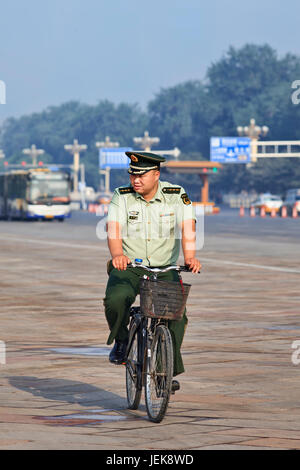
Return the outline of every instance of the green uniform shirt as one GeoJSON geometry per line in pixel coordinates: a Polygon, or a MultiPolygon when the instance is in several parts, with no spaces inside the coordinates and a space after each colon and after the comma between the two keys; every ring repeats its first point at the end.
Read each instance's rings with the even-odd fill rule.
{"type": "Polygon", "coordinates": [[[151,266],[163,266],[176,264],[179,255],[181,242],[181,225],[183,221],[188,220],[195,219],[195,214],[194,209],[183,188],[179,186],[175,186],[170,183],[159,181],[157,192],[151,201],[147,202],[142,196],[132,190],[132,188],[124,186],[116,189],[109,207],[108,216],[108,221],[114,221],[119,222],[122,228],[122,242],[124,254],[134,261],[134,259],[139,258],[143,260],[143,264],[151,266]]]}

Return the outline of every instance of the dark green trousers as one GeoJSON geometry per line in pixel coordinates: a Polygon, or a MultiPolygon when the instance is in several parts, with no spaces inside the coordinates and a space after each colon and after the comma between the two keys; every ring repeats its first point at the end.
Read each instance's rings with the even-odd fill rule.
{"type": "MultiPolygon", "coordinates": [[[[104,302],[105,310],[105,314],[110,330],[110,334],[106,343],[109,345],[116,339],[122,341],[126,340],[128,337],[129,311],[136,298],[139,293],[139,280],[146,272],[141,268],[128,268],[124,271],[119,271],[113,267],[110,261],[108,268],[109,279],[107,284],[104,302]]],[[[174,376],[184,372],[184,368],[180,350],[183,339],[186,326],[188,321],[185,312],[181,321],[170,321],[168,326],[172,337],[174,354],[174,376]]],[[[174,271],[158,274],[158,279],[175,281],[178,280],[178,273],[174,271]]]]}

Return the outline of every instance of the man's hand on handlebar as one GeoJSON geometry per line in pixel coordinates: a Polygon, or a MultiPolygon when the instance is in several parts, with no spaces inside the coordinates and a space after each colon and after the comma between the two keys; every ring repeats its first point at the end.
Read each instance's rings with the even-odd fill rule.
{"type": "Polygon", "coordinates": [[[122,270],[126,270],[127,266],[127,265],[131,263],[131,260],[125,255],[117,255],[112,258],[112,263],[115,268],[122,271],[122,270]]]}
{"type": "Polygon", "coordinates": [[[189,259],[185,259],[184,263],[189,269],[192,273],[198,273],[201,269],[202,266],[199,260],[195,258],[187,258],[189,259]]]}

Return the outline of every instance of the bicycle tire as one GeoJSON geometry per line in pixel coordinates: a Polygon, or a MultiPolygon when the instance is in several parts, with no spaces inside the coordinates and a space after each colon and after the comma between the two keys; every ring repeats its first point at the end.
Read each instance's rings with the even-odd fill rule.
{"type": "Polygon", "coordinates": [[[138,408],[140,402],[142,390],[142,376],[141,367],[138,361],[139,339],[138,334],[138,330],[135,324],[133,322],[131,329],[129,337],[129,350],[127,355],[126,366],[126,389],[128,408],[134,410],[138,408]]]}
{"type": "Polygon", "coordinates": [[[161,421],[164,417],[168,406],[171,390],[173,374],[173,348],[171,335],[169,329],[164,325],[159,325],[156,329],[151,345],[149,345],[147,359],[147,372],[145,384],[145,398],[147,413],[150,420],[157,423],[161,421]]]}

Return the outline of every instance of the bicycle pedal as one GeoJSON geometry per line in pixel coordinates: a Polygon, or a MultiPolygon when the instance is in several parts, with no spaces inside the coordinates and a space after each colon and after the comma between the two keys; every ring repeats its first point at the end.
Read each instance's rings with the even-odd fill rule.
{"type": "Polygon", "coordinates": [[[177,380],[173,380],[172,382],[171,389],[171,394],[174,395],[176,391],[178,391],[180,388],[180,384],[177,380]]]}

